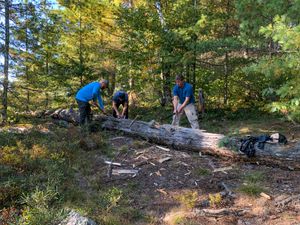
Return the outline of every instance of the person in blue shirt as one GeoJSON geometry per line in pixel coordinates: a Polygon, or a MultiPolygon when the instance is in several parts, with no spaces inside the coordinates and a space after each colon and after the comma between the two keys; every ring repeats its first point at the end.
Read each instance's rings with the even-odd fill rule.
{"type": "Polygon", "coordinates": [[[97,107],[105,114],[106,114],[100,92],[108,87],[108,81],[103,79],[99,82],[92,82],[88,84],[83,87],[77,92],[76,97],[75,96],[79,108],[80,116],[80,122],[79,120],[80,125],[84,125],[86,120],[87,120],[88,124],[91,120],[91,113],[90,100],[92,105],[97,107]]]}
{"type": "Polygon", "coordinates": [[[176,84],[173,89],[173,105],[174,109],[173,114],[174,114],[173,118],[172,125],[177,126],[179,126],[180,120],[183,113],[185,113],[189,121],[192,128],[195,129],[199,129],[198,119],[195,106],[195,100],[193,92],[193,88],[192,85],[184,81],[184,77],[181,75],[177,75],[175,80],[176,84]]]}
{"type": "Polygon", "coordinates": [[[128,94],[124,91],[120,90],[115,93],[112,100],[113,116],[113,117],[118,118],[123,118],[128,119],[128,94]],[[118,109],[121,104],[123,107],[121,114],[118,110],[118,109]]]}

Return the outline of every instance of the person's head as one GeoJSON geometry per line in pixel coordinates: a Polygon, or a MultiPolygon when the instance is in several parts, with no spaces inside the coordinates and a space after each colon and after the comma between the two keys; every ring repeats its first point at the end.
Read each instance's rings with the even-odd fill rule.
{"type": "Polygon", "coordinates": [[[103,79],[100,81],[101,85],[101,89],[105,89],[108,88],[108,84],[109,84],[108,80],[104,79],[103,79]]]}
{"type": "Polygon", "coordinates": [[[125,95],[126,97],[125,92],[120,92],[119,97],[120,102],[121,101],[125,101],[125,95]]]}
{"type": "Polygon", "coordinates": [[[179,74],[177,75],[176,76],[175,81],[177,85],[181,88],[184,86],[184,79],[183,75],[179,74]]]}

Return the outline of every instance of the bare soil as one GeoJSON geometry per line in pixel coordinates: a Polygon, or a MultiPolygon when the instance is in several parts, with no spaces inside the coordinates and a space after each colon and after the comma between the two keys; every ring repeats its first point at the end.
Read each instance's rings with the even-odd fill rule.
{"type": "Polygon", "coordinates": [[[258,225],[265,224],[300,225],[300,171],[286,170],[262,165],[236,162],[227,159],[204,155],[200,153],[174,150],[166,151],[153,144],[127,136],[110,137],[110,143],[118,152],[112,161],[122,163],[122,167],[113,165],[113,169],[136,169],[140,171],[135,175],[127,174],[107,176],[108,165],[104,163],[103,157],[96,158],[94,168],[102,186],[111,186],[130,189],[129,196],[131,206],[142,211],[153,218],[152,222],[139,224],[240,224],[258,225]],[[220,201],[214,202],[211,196],[215,196],[219,193],[225,194],[220,201]],[[226,213],[212,214],[210,210],[226,210],[226,213]],[[222,172],[213,172],[215,169],[229,167],[229,169],[222,172]],[[228,194],[222,183],[226,185],[232,193],[228,194]],[[170,158],[160,164],[159,159],[170,158]],[[262,192],[271,198],[260,196],[262,192]],[[196,197],[190,196],[196,191],[196,197]],[[252,186],[255,193],[251,194],[252,186]],[[210,213],[205,213],[206,209],[210,213]]]}

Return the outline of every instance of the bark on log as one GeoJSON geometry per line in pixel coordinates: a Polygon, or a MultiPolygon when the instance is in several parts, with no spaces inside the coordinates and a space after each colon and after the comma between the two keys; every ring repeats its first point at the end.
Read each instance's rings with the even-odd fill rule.
{"type": "MultiPolygon", "coordinates": [[[[209,133],[203,130],[199,130],[181,127],[176,127],[167,124],[161,125],[153,121],[147,123],[139,120],[121,119],[117,119],[112,117],[96,115],[94,118],[94,123],[99,124],[103,129],[116,130],[122,131],[128,134],[141,137],[151,142],[168,146],[178,150],[200,151],[203,153],[225,157],[227,157],[235,160],[248,161],[259,164],[273,165],[294,170],[300,170],[300,149],[299,144],[294,146],[285,146],[277,144],[271,144],[265,143],[265,147],[264,150],[256,150],[256,157],[250,158],[231,149],[219,146],[222,141],[225,137],[224,135],[220,134],[209,133]]],[[[68,122],[77,123],[78,119],[78,113],[72,110],[57,110],[51,114],[52,118],[60,119],[68,121],[68,122]]],[[[237,139],[231,138],[231,145],[239,145],[237,139]]]]}

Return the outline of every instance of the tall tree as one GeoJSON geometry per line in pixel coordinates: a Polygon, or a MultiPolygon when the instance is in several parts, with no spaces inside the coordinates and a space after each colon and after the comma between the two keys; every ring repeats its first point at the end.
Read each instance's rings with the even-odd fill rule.
{"type": "Polygon", "coordinates": [[[8,88],[9,65],[9,54],[10,34],[10,27],[9,23],[10,17],[9,11],[10,13],[10,0],[6,0],[4,1],[5,7],[4,6],[5,14],[5,34],[4,53],[4,73],[3,86],[2,103],[3,107],[2,112],[2,122],[5,123],[7,122],[7,116],[8,88]]]}

